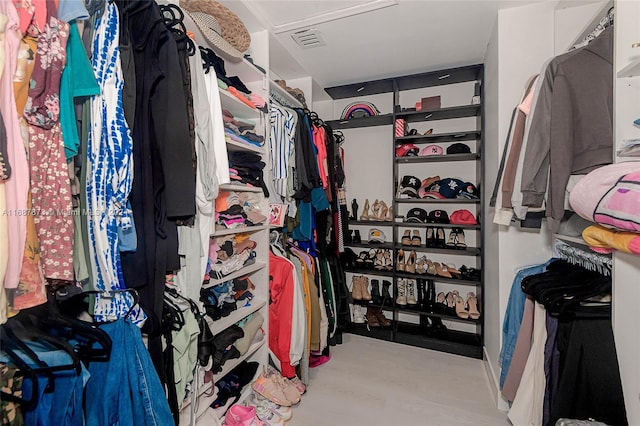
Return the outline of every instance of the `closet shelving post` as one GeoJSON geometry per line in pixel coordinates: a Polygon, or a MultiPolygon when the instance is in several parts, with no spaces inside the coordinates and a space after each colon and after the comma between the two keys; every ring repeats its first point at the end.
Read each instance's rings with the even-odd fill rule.
{"type": "MultiPolygon", "coordinates": [[[[214,375],[213,384],[245,360],[260,363],[257,374],[262,371],[262,367],[268,364],[268,310],[269,278],[268,267],[269,227],[267,222],[263,225],[230,229],[211,229],[211,238],[247,233],[252,240],[256,241],[256,262],[219,279],[212,278],[204,287],[210,287],[238,277],[248,276],[255,286],[254,297],[248,306],[240,305],[229,315],[213,322],[212,332],[215,336],[255,312],[259,312],[264,319],[263,327],[264,337],[260,342],[254,343],[244,355],[239,358],[228,360],[222,367],[222,371],[214,375]]],[[[219,89],[222,110],[230,111],[237,120],[255,123],[257,133],[266,132],[264,113],[248,106],[223,89],[219,89]]],[[[268,95],[265,91],[266,76],[245,59],[239,62],[226,61],[225,65],[229,75],[238,75],[249,89],[267,99],[268,95]]],[[[220,185],[219,190],[251,193],[260,196],[260,211],[268,217],[269,205],[260,188],[230,183],[220,185]]],[[[227,139],[227,152],[242,151],[259,154],[266,160],[266,148],[227,139]]],[[[212,381],[199,386],[197,395],[198,399],[196,417],[200,416],[204,410],[215,398],[205,397],[212,385],[212,381]]],[[[188,397],[182,405],[182,410],[189,409],[192,399],[188,397]]],[[[243,392],[241,401],[249,395],[251,387],[247,385],[243,392]]],[[[224,415],[223,410],[218,411],[221,419],[224,415]]],[[[263,135],[268,139],[268,134],[263,135]]]]}
{"type": "MultiPolygon", "coordinates": [[[[479,299],[480,318],[476,320],[459,318],[455,315],[437,312],[427,312],[418,308],[399,307],[393,300],[390,309],[393,314],[392,330],[372,329],[364,325],[352,324],[350,331],[357,334],[482,359],[484,327],[483,273],[479,280],[467,280],[422,274],[414,274],[396,270],[396,261],[399,250],[416,250],[418,257],[424,254],[433,261],[467,265],[484,271],[483,228],[484,213],[482,199],[437,199],[399,198],[396,194],[397,185],[404,175],[412,175],[423,179],[430,176],[455,177],[474,182],[479,189],[483,183],[483,103],[471,103],[478,83],[483,88],[483,64],[326,88],[327,93],[334,99],[367,100],[367,96],[386,94],[393,96],[393,113],[347,120],[335,120],[328,122],[334,130],[356,129],[380,126],[391,126],[391,165],[393,172],[393,204],[394,218],[393,222],[351,221],[349,225],[363,230],[363,242],[359,244],[345,244],[350,247],[366,249],[393,248],[393,270],[385,271],[355,268],[345,270],[349,274],[358,274],[388,277],[393,280],[395,296],[399,278],[434,280],[437,293],[457,290],[464,299],[467,292],[475,292],[479,299]],[[442,209],[450,213],[459,209],[469,209],[478,219],[477,225],[403,223],[403,218],[412,207],[420,207],[428,211],[442,209]],[[466,250],[425,247],[427,227],[437,227],[449,232],[453,228],[461,228],[465,233],[467,246],[466,250]],[[446,151],[447,146],[460,142],[468,144],[472,153],[435,155],[412,157],[395,157],[395,147],[405,143],[410,143],[422,148],[430,144],[438,144],[446,151]],[[382,244],[366,244],[366,227],[383,227],[391,227],[393,241],[382,244]],[[410,108],[423,97],[441,95],[443,108],[417,111],[410,108]],[[400,241],[404,231],[416,229],[420,232],[422,243],[420,247],[403,246],[400,241]],[[398,118],[404,119],[409,126],[418,130],[418,135],[396,137],[393,125],[398,118]],[[424,326],[425,317],[440,318],[448,328],[446,334],[438,334],[424,326]],[[435,131],[424,135],[426,129],[432,126],[435,131]]],[[[348,194],[348,199],[359,198],[356,194],[348,194]]],[[[355,302],[370,306],[368,302],[355,302]]],[[[346,179],[358,179],[356,175],[346,179]]]]}

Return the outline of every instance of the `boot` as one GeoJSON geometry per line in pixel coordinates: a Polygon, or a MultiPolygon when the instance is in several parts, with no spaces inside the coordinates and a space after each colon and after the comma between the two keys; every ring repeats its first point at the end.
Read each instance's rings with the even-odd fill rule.
{"type": "Polygon", "coordinates": [[[383,327],[387,327],[391,326],[391,321],[388,320],[385,316],[382,310],[378,308],[374,312],[378,320],[379,325],[383,327]]]}
{"type": "Polygon", "coordinates": [[[357,243],[358,244],[362,242],[360,232],[359,230],[354,230],[353,243],[357,243]]]}
{"type": "Polygon", "coordinates": [[[426,302],[425,298],[426,292],[425,287],[426,285],[424,280],[420,279],[418,280],[417,281],[417,297],[418,305],[420,310],[426,310],[426,302]]]}
{"type": "Polygon", "coordinates": [[[352,208],[352,215],[348,218],[355,221],[358,220],[358,205],[356,199],[353,199],[351,206],[352,208]]]}
{"type": "Polygon", "coordinates": [[[365,308],[359,305],[351,305],[352,321],[355,324],[364,324],[365,322],[364,309],[365,308]]]}
{"type": "Polygon", "coordinates": [[[353,231],[348,229],[345,235],[345,243],[347,244],[351,244],[353,241],[353,237],[352,235],[353,231]]]}
{"type": "Polygon", "coordinates": [[[392,284],[390,281],[384,280],[382,283],[382,296],[383,302],[381,303],[384,303],[384,301],[391,301],[392,299],[389,290],[392,284]]]}
{"type": "Polygon", "coordinates": [[[379,281],[376,279],[372,279],[371,282],[371,294],[372,300],[375,305],[380,305],[382,301],[382,300],[380,292],[379,281]]]}
{"type": "Polygon", "coordinates": [[[361,281],[362,300],[369,301],[372,299],[371,294],[370,294],[368,289],[369,279],[363,276],[362,275],[360,283],[361,281]]]}
{"type": "Polygon", "coordinates": [[[425,304],[426,308],[429,312],[433,312],[436,301],[436,297],[435,282],[432,280],[428,280],[427,285],[425,297],[425,304]]]}
{"type": "Polygon", "coordinates": [[[396,304],[400,305],[401,306],[406,306],[407,304],[407,298],[406,294],[407,280],[405,279],[398,279],[397,284],[397,289],[398,287],[397,293],[398,295],[396,299],[396,304]]]}
{"type": "Polygon", "coordinates": [[[362,288],[361,281],[361,277],[357,276],[353,276],[352,279],[352,296],[353,300],[363,300],[362,288]]]}
{"type": "Polygon", "coordinates": [[[370,327],[379,327],[380,325],[379,320],[378,322],[378,317],[376,316],[374,308],[368,307],[367,306],[366,314],[366,318],[367,322],[370,327]]]}
{"type": "Polygon", "coordinates": [[[417,301],[415,293],[416,281],[417,280],[409,279],[411,280],[406,280],[406,288],[407,298],[406,303],[410,305],[417,305],[417,301]]]}

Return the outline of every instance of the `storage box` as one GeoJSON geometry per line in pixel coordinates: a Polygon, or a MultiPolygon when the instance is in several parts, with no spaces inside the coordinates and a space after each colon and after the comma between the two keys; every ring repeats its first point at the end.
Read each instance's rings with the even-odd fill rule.
{"type": "Polygon", "coordinates": [[[431,110],[440,109],[441,107],[441,98],[438,94],[438,96],[434,96],[430,97],[422,98],[421,103],[422,110],[431,110]]]}

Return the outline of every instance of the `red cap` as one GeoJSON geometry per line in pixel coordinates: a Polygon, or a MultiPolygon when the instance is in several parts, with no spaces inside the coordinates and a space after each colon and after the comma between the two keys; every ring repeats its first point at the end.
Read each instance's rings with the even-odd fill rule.
{"type": "Polygon", "coordinates": [[[477,223],[475,216],[468,210],[455,210],[450,216],[450,223],[455,224],[472,225],[477,223]]]}

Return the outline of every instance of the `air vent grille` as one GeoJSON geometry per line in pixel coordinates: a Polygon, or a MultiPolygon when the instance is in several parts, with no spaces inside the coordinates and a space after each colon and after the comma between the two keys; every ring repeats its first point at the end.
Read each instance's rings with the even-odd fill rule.
{"type": "Polygon", "coordinates": [[[327,45],[323,39],[321,34],[318,30],[314,29],[306,29],[304,30],[298,31],[291,34],[292,39],[302,48],[305,49],[313,48],[327,45]]]}

